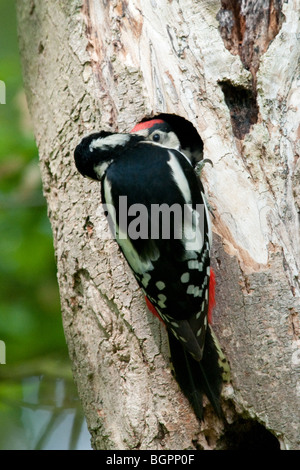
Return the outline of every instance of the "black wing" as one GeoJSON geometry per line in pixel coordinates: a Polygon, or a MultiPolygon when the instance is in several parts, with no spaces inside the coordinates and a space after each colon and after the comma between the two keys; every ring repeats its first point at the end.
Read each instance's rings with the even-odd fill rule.
{"type": "Polygon", "coordinates": [[[113,206],[116,210],[113,218],[116,225],[116,238],[141,287],[170,330],[197,360],[201,360],[203,351],[207,321],[209,270],[209,240],[208,225],[201,187],[192,167],[181,153],[151,143],[141,142],[133,148],[125,148],[120,158],[114,160],[107,170],[102,186],[102,201],[108,204],[108,209],[113,206]],[[163,205],[166,211],[158,217],[162,225],[157,232],[157,218],[153,219],[153,206],[155,211],[163,205]],[[181,218],[171,216],[166,220],[168,208],[181,208],[181,218]],[[170,220],[170,236],[164,239],[163,232],[170,220]],[[125,200],[130,214],[126,217],[124,204],[125,200]],[[194,232],[196,237],[194,242],[187,238],[194,232]],[[154,238],[152,233],[158,233],[158,237],[154,238]]]}

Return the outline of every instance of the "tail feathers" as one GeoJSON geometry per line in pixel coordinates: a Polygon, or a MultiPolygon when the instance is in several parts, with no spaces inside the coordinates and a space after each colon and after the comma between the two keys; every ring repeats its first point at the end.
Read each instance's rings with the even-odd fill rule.
{"type": "Polygon", "coordinates": [[[223,362],[224,356],[222,352],[222,360],[219,356],[221,349],[216,347],[215,338],[210,327],[208,327],[206,335],[204,352],[201,362],[196,361],[174,337],[169,333],[170,352],[176,379],[182,390],[189,400],[197,417],[201,420],[203,419],[203,394],[205,394],[211,403],[216,414],[222,418],[222,411],[220,401],[220,396],[224,377],[223,368],[223,362]]]}

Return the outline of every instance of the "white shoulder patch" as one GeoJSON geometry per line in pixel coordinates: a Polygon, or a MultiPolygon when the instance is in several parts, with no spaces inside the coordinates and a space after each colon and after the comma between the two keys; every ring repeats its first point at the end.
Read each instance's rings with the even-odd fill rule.
{"type": "Polygon", "coordinates": [[[191,204],[192,200],[191,196],[191,192],[188,183],[187,179],[177,159],[173,154],[172,151],[168,151],[170,157],[167,163],[171,168],[174,180],[175,181],[185,200],[186,204],[191,204]]]}
{"type": "Polygon", "coordinates": [[[202,191],[201,193],[205,209],[206,217],[208,225],[209,243],[211,247],[212,244],[212,227],[211,220],[207,204],[205,195],[202,191]]]}
{"type": "Polygon", "coordinates": [[[113,148],[120,145],[124,146],[130,139],[130,135],[128,134],[113,134],[106,137],[95,139],[90,143],[89,148],[90,152],[93,152],[94,149],[99,149],[103,148],[105,150],[106,148],[113,147],[113,148]]]}

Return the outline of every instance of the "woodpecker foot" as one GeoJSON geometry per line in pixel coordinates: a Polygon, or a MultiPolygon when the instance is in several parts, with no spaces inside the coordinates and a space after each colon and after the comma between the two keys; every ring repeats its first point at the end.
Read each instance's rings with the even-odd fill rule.
{"type": "Polygon", "coordinates": [[[213,167],[213,163],[210,159],[206,159],[206,158],[198,162],[195,168],[196,175],[197,174],[200,178],[201,174],[201,173],[205,164],[208,163],[213,167]]]}

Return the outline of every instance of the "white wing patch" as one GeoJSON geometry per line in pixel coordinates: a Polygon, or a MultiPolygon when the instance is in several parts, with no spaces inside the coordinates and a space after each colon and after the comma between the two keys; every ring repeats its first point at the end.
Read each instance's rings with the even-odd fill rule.
{"type": "Polygon", "coordinates": [[[151,277],[149,273],[145,273],[142,278],[141,282],[146,290],[147,286],[148,287],[149,282],[151,279],[151,277]]]}
{"type": "Polygon", "coordinates": [[[188,283],[190,279],[190,275],[189,272],[186,272],[182,274],[181,278],[181,282],[184,283],[188,283]]]}
{"type": "Polygon", "coordinates": [[[172,171],[173,178],[177,185],[179,190],[181,191],[186,203],[187,204],[191,204],[192,199],[191,198],[191,194],[187,179],[178,161],[171,151],[169,151],[169,158],[168,162],[167,162],[170,167],[172,171]]]}
{"type": "Polygon", "coordinates": [[[162,281],[158,281],[157,283],[156,281],[156,286],[158,289],[159,290],[163,290],[166,286],[164,282],[162,281]]]}
{"type": "Polygon", "coordinates": [[[193,251],[198,252],[202,249],[203,243],[202,231],[201,229],[202,219],[198,211],[193,209],[191,205],[192,198],[190,188],[186,177],[177,159],[170,150],[168,163],[171,169],[173,178],[185,201],[185,213],[183,231],[183,239],[186,251],[193,251]]]}
{"type": "Polygon", "coordinates": [[[209,211],[207,205],[206,198],[203,192],[201,192],[202,197],[205,209],[206,217],[208,225],[209,244],[211,247],[212,243],[212,229],[210,216],[209,211]]]}
{"type": "Polygon", "coordinates": [[[204,241],[203,238],[204,226],[204,210],[201,205],[198,205],[196,210],[191,207],[191,205],[185,205],[184,221],[183,234],[183,239],[185,246],[186,251],[191,251],[200,252],[202,249],[204,241]],[[200,209],[203,214],[198,214],[200,209]]]}

